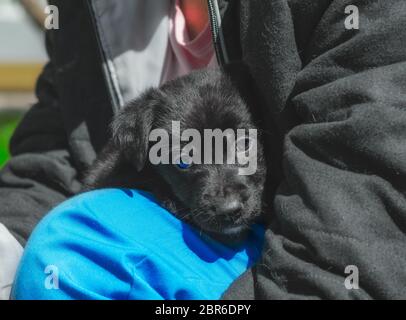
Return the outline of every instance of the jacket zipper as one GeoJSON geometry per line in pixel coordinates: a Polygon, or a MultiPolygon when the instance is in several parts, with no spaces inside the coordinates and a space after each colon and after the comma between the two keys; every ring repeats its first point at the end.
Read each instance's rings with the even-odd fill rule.
{"type": "MultiPolygon", "coordinates": [[[[213,44],[216,55],[217,60],[220,66],[228,63],[228,56],[225,47],[223,36],[220,29],[221,19],[219,12],[217,0],[208,0],[208,8],[213,44]]],[[[108,64],[106,56],[102,46],[102,44],[99,33],[93,8],[91,2],[93,0],[88,0],[87,3],[89,11],[91,18],[93,28],[97,42],[98,47],[101,59],[103,70],[104,79],[108,90],[111,101],[113,112],[116,113],[120,108],[120,103],[118,94],[114,87],[114,81],[112,78],[108,68],[108,64]]]]}
{"type": "Polygon", "coordinates": [[[87,3],[89,11],[91,18],[93,29],[97,41],[97,45],[99,50],[101,63],[102,65],[104,78],[111,102],[112,107],[114,115],[120,109],[120,105],[119,96],[114,86],[114,81],[108,68],[108,64],[106,56],[103,48],[98,29],[95,14],[91,2],[93,0],[88,0],[87,3]]]}
{"type": "Polygon", "coordinates": [[[222,32],[220,27],[221,25],[221,18],[218,6],[217,0],[208,0],[208,9],[211,28],[212,37],[214,48],[219,65],[223,65],[228,63],[229,61],[222,32]]]}

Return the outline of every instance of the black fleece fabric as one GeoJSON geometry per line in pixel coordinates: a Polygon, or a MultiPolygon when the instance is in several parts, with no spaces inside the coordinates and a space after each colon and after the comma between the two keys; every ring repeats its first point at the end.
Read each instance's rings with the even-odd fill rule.
{"type": "Polygon", "coordinates": [[[317,0],[275,0],[271,1],[251,0],[239,2],[240,36],[240,47],[242,58],[249,66],[257,87],[265,102],[263,107],[269,124],[269,132],[282,137],[282,177],[275,196],[269,194],[271,226],[266,235],[266,242],[262,257],[258,264],[239,278],[223,296],[228,299],[406,299],[406,37],[406,1],[402,0],[317,0]],[[345,7],[355,5],[359,11],[359,30],[347,30],[344,23],[346,18],[345,7]],[[359,273],[359,289],[346,289],[345,278],[355,274],[346,266],[355,266],[359,273]]]}
{"type": "MultiPolygon", "coordinates": [[[[268,147],[270,151],[271,184],[276,184],[276,190],[268,194],[270,224],[261,260],[234,283],[224,295],[224,299],[399,299],[406,297],[406,0],[224,0],[219,1],[225,42],[231,60],[243,60],[250,70],[260,102],[259,107],[267,124],[268,147]],[[360,14],[359,30],[347,30],[344,24],[347,5],[356,5],[360,14]],[[346,289],[346,266],[355,266],[359,272],[359,289],[346,289]]],[[[38,83],[37,90],[39,101],[28,113],[14,135],[11,146],[13,158],[0,173],[0,221],[24,244],[36,223],[52,207],[80,190],[80,177],[108,138],[108,124],[113,114],[113,109],[103,72],[101,56],[87,1],[61,1],[50,1],[59,7],[61,29],[47,32],[50,61],[38,83]]]]}
{"type": "Polygon", "coordinates": [[[27,113],[13,135],[10,146],[12,158],[0,172],[0,223],[4,224],[20,243],[24,245],[36,224],[54,206],[81,190],[81,177],[85,169],[91,164],[109,136],[108,125],[114,113],[103,73],[102,62],[92,18],[87,1],[61,1],[48,1],[59,8],[59,20],[60,28],[46,31],[46,45],[50,61],[44,69],[37,83],[36,90],[38,101],[27,113]]]}

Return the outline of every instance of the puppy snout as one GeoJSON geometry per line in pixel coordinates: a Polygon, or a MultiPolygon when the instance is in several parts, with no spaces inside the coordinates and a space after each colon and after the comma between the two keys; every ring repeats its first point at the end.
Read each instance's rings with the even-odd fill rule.
{"type": "Polygon", "coordinates": [[[229,197],[238,196],[241,200],[243,202],[247,201],[249,197],[249,191],[248,187],[244,184],[240,183],[236,184],[227,186],[224,187],[224,196],[225,198],[229,197]]]}
{"type": "Polygon", "coordinates": [[[237,214],[242,210],[243,206],[242,202],[236,197],[227,197],[220,202],[217,207],[216,210],[218,214],[230,217],[236,214],[237,214]]]}

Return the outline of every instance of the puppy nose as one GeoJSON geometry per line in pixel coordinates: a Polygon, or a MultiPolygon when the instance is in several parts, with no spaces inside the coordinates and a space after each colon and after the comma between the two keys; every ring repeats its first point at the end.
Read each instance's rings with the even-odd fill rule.
{"type": "Polygon", "coordinates": [[[218,205],[217,210],[219,214],[228,215],[235,214],[242,210],[242,202],[235,198],[230,198],[232,199],[226,199],[218,205]]]}

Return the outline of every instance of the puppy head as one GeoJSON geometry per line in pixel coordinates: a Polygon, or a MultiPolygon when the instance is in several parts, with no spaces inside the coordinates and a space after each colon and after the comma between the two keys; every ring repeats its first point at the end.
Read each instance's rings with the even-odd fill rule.
{"type": "Polygon", "coordinates": [[[152,89],[125,109],[115,120],[113,124],[114,139],[129,161],[140,171],[147,165],[163,180],[155,182],[170,187],[167,195],[173,202],[172,211],[194,225],[211,234],[235,236],[242,234],[255,222],[260,219],[262,208],[262,197],[266,173],[266,169],[261,140],[246,101],[226,74],[218,70],[206,69],[167,83],[159,89],[152,89]],[[166,145],[160,153],[168,151],[169,163],[151,164],[149,160],[154,143],[150,141],[150,134],[155,128],[168,133],[168,140],[159,142],[166,145]],[[192,129],[201,136],[200,142],[194,144],[180,138],[174,130],[174,121],[178,124],[181,134],[187,129],[192,129]],[[202,161],[193,161],[183,162],[183,151],[188,144],[196,148],[188,149],[188,156],[202,161]],[[215,138],[208,136],[207,132],[215,132],[223,134],[220,144],[216,144],[215,138]],[[247,164],[250,160],[255,161],[255,170],[247,173],[247,164]],[[223,160],[217,163],[220,151],[223,160]],[[239,161],[241,154],[246,161],[239,161]],[[213,150],[208,150],[206,146],[212,146],[213,150]]]}

